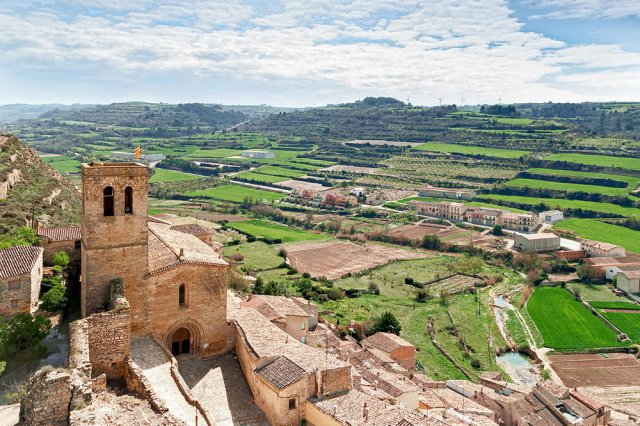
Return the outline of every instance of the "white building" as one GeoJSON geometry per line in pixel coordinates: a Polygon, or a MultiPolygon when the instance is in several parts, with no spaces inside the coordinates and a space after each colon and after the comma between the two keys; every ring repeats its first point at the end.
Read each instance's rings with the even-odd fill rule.
{"type": "Polygon", "coordinates": [[[555,223],[564,219],[563,212],[558,210],[551,210],[549,211],[542,212],[539,214],[539,218],[542,223],[546,223],[551,224],[555,223]]]}
{"type": "Polygon", "coordinates": [[[351,189],[350,194],[355,196],[359,198],[365,195],[365,189],[361,187],[355,187],[351,189]]]}
{"type": "Polygon", "coordinates": [[[617,275],[617,288],[628,293],[640,293],[640,271],[620,271],[617,275]]]}
{"type": "Polygon", "coordinates": [[[592,257],[622,257],[626,256],[626,251],[624,247],[619,246],[612,244],[598,241],[590,240],[581,241],[581,250],[583,250],[592,257]]]}
{"type": "Polygon", "coordinates": [[[259,158],[263,159],[274,158],[275,154],[271,152],[267,151],[253,150],[245,150],[247,151],[243,151],[242,156],[248,158],[259,158]]]}
{"type": "Polygon", "coordinates": [[[516,234],[514,238],[514,248],[523,251],[543,252],[560,250],[560,237],[552,233],[541,233],[539,234],[516,234]]]}

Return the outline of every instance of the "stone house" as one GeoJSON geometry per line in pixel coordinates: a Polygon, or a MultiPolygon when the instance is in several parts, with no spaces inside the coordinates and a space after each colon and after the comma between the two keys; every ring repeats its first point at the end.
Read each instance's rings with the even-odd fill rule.
{"type": "Polygon", "coordinates": [[[242,302],[240,306],[254,308],[259,312],[268,320],[277,326],[295,339],[303,343],[307,343],[307,334],[309,330],[309,321],[310,315],[306,312],[291,299],[283,296],[253,295],[247,300],[242,302]]]}
{"type": "Polygon", "coordinates": [[[40,245],[44,248],[43,260],[45,264],[52,264],[52,255],[57,252],[64,251],[69,255],[70,265],[75,268],[80,268],[81,242],[81,229],[78,225],[71,227],[38,227],[38,235],[40,238],[40,245]]]}
{"type": "Polygon", "coordinates": [[[379,332],[373,335],[368,337],[362,341],[363,347],[367,349],[373,349],[381,351],[411,373],[415,372],[415,360],[416,350],[415,346],[395,334],[379,332]]]}
{"type": "Polygon", "coordinates": [[[268,321],[255,309],[247,306],[230,310],[229,316],[233,323],[234,331],[235,352],[256,403],[263,411],[272,425],[280,426],[298,424],[304,419],[309,397],[326,398],[349,391],[351,387],[351,366],[331,354],[304,344],[288,335],[279,327],[268,321]]]}
{"type": "Polygon", "coordinates": [[[94,163],[82,166],[82,204],[83,208],[81,257],[82,261],[81,305],[82,318],[108,310],[110,298],[110,283],[117,278],[123,279],[126,298],[130,305],[131,337],[152,336],[176,356],[186,353],[205,356],[223,353],[227,348],[226,289],[228,264],[212,248],[194,235],[170,229],[170,225],[151,220],[147,215],[148,168],[138,163],[94,163]]]}
{"type": "Polygon", "coordinates": [[[319,321],[319,313],[318,306],[312,303],[308,300],[302,297],[291,297],[291,300],[297,305],[305,312],[309,315],[308,326],[309,331],[315,330],[317,325],[319,321]]]}
{"type": "Polygon", "coordinates": [[[640,293],[640,271],[620,271],[617,275],[617,288],[628,293],[640,293]]]}
{"type": "Polygon", "coordinates": [[[16,246],[0,250],[0,316],[10,317],[22,312],[31,313],[35,311],[38,305],[43,271],[43,251],[42,247],[22,246],[16,246]]]}
{"type": "Polygon", "coordinates": [[[618,246],[613,244],[592,240],[585,240],[581,242],[581,250],[585,251],[589,256],[594,257],[622,257],[626,256],[626,251],[624,247],[618,246]]]}

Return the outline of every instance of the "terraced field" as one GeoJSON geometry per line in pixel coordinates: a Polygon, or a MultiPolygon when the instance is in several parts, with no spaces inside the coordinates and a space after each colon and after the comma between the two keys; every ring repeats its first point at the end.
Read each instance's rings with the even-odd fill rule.
{"type": "Polygon", "coordinates": [[[217,187],[189,192],[185,195],[196,197],[203,197],[239,203],[243,202],[247,197],[254,200],[260,200],[275,201],[285,197],[286,193],[268,191],[234,184],[230,184],[217,187]]]}
{"type": "Polygon", "coordinates": [[[528,151],[505,149],[489,148],[477,146],[462,145],[442,143],[425,143],[425,144],[414,147],[414,149],[427,151],[449,153],[454,153],[476,155],[481,155],[489,157],[510,158],[519,158],[531,153],[528,151]]]}
{"type": "Polygon", "coordinates": [[[257,219],[246,221],[229,223],[228,226],[242,232],[255,236],[256,238],[260,237],[275,240],[277,239],[284,243],[292,242],[329,239],[329,235],[309,232],[286,226],[268,220],[257,219]]]}
{"type": "Polygon", "coordinates": [[[505,195],[491,194],[483,194],[482,197],[489,200],[495,200],[498,205],[500,201],[518,203],[534,206],[542,204],[549,209],[579,209],[616,215],[623,217],[635,215],[640,215],[640,209],[631,207],[625,207],[614,204],[577,200],[557,199],[505,195]]]}
{"type": "Polygon", "coordinates": [[[154,168],[155,171],[153,175],[149,180],[150,183],[165,182],[174,182],[178,181],[198,179],[200,177],[192,174],[185,173],[178,171],[171,170],[159,168],[154,168]]]}
{"type": "Polygon", "coordinates": [[[555,176],[581,177],[590,178],[596,178],[609,179],[627,183],[629,188],[633,190],[633,189],[637,188],[640,183],[640,177],[617,174],[590,172],[583,172],[577,171],[556,169],[536,168],[530,168],[526,172],[544,175],[555,176]]]}
{"type": "Polygon", "coordinates": [[[564,230],[570,230],[575,232],[579,236],[586,239],[592,239],[622,246],[628,250],[636,253],[640,253],[640,231],[633,230],[622,226],[613,225],[593,219],[568,219],[554,225],[554,228],[564,230]]]}
{"type": "Polygon", "coordinates": [[[618,195],[624,195],[628,192],[626,188],[619,188],[603,186],[560,182],[532,179],[519,178],[510,181],[505,184],[508,186],[523,188],[523,187],[549,189],[551,190],[596,193],[615,196],[618,195]]]}
{"type": "Polygon", "coordinates": [[[558,153],[560,154],[555,154],[545,157],[546,160],[555,161],[564,161],[604,167],[612,167],[640,171],[640,161],[638,158],[624,157],[616,157],[600,155],[581,154],[569,153],[558,153]]]}

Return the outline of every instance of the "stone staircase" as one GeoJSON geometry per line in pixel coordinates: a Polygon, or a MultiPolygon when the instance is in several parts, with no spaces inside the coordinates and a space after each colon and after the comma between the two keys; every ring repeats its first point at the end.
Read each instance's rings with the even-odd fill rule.
{"type": "MultiPolygon", "coordinates": [[[[171,374],[171,359],[164,349],[150,337],[143,337],[132,340],[132,359],[140,368],[156,394],[160,400],[173,416],[190,426],[195,426],[197,409],[186,400],[171,374]]],[[[205,420],[200,418],[198,423],[201,425],[206,424],[205,420]]]]}

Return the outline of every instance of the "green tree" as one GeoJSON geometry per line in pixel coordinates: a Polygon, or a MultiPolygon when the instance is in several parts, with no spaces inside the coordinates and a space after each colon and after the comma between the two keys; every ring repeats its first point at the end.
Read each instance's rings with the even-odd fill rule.
{"type": "Polygon", "coordinates": [[[369,333],[374,334],[378,332],[383,332],[392,333],[398,335],[400,334],[401,328],[400,324],[396,317],[389,311],[385,311],[381,316],[377,318],[375,324],[371,329],[369,333]]]}
{"type": "Polygon", "coordinates": [[[10,354],[30,348],[38,344],[47,336],[51,329],[51,320],[40,315],[33,316],[28,313],[19,313],[10,320],[4,337],[4,341],[0,346],[4,346],[7,354],[10,354]]]}
{"type": "Polygon", "coordinates": [[[65,268],[69,265],[70,259],[68,254],[67,253],[63,251],[58,251],[60,252],[55,252],[52,256],[52,262],[55,266],[59,266],[63,268],[65,268]]]}
{"type": "Polygon", "coordinates": [[[40,307],[44,310],[50,312],[54,312],[63,309],[67,306],[68,301],[67,292],[67,288],[60,283],[61,282],[56,282],[51,289],[50,289],[43,295],[41,299],[41,303],[40,307]]]}
{"type": "Polygon", "coordinates": [[[497,236],[501,236],[504,235],[503,229],[501,225],[495,225],[492,230],[492,233],[497,236]]]}

